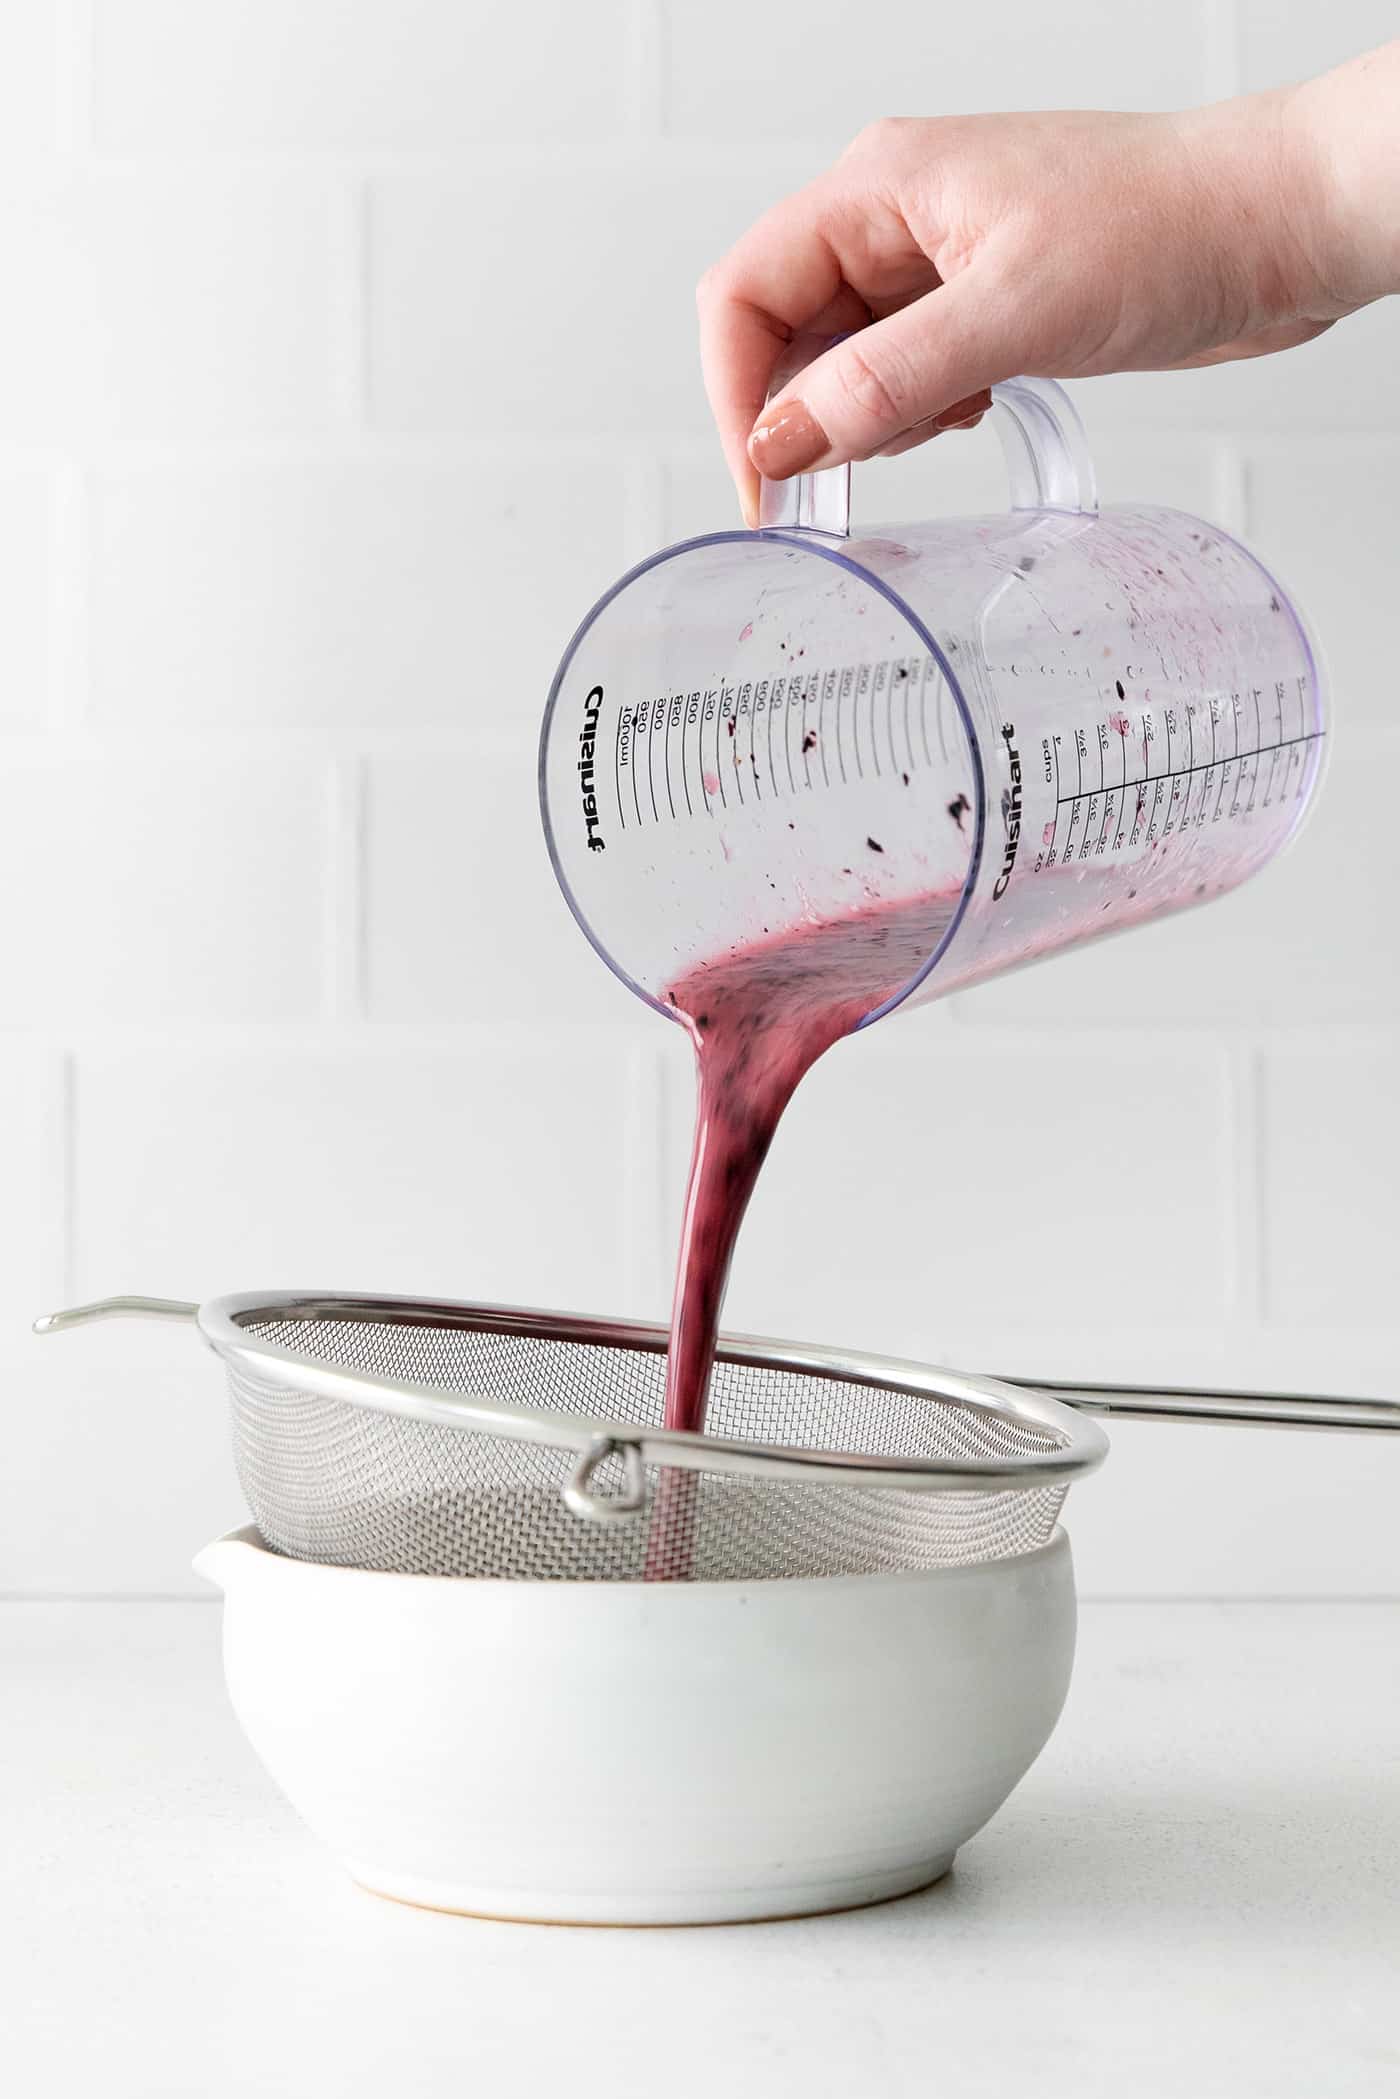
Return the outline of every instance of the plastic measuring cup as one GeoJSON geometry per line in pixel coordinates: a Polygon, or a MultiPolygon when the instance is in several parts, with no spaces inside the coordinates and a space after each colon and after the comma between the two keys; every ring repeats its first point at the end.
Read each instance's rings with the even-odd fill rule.
{"type": "Polygon", "coordinates": [[[540,745],[540,791],[549,852],[568,903],[599,954],[640,995],[666,1011],[665,991],[690,968],[780,933],[923,895],[946,899],[921,965],[864,1020],[1231,889],[1271,859],[1296,829],[1320,781],[1326,729],[1322,678],[1302,617],[1275,577],[1233,536],[1181,511],[1135,505],[1099,509],[1084,430],[1065,392],[1051,381],[1020,379],[993,388],[993,416],[1010,469],[1010,513],[848,531],[848,469],[764,487],[761,528],[689,539],[640,563],[591,609],[565,653],[550,693],[540,745]]]}

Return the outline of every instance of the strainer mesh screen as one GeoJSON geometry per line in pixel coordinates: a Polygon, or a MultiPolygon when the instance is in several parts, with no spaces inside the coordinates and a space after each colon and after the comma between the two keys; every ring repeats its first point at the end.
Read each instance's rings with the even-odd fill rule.
{"type": "MultiPolygon", "coordinates": [[[[931,1492],[648,1468],[649,1513],[632,1521],[596,1522],[572,1514],[560,1496],[577,1454],[516,1438],[420,1422],[292,1389],[229,1361],[237,1469],[266,1543],[289,1556],[334,1564],[424,1574],[543,1580],[745,1580],[883,1573],[978,1562],[1025,1552],[1050,1538],[1066,1488],[931,1492]]],[[[645,1349],[448,1326],[321,1317],[239,1321],[245,1334],[339,1368],[441,1391],[646,1425],[661,1422],[664,1358],[645,1349]]],[[[1016,1457],[1063,1447],[1052,1431],[982,1408],[835,1377],[721,1362],[713,1374],[707,1428],[727,1438],[848,1453],[930,1458],[1016,1457]]],[[[589,1484],[596,1493],[621,1491],[621,1460],[600,1463],[589,1484]]]]}

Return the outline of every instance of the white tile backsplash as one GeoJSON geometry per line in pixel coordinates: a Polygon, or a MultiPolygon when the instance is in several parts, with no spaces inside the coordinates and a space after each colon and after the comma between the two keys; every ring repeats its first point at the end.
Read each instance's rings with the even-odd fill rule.
{"type": "Polygon", "coordinates": [[[25,902],[6,928],[8,966],[0,976],[0,1026],[20,1027],[38,1014],[51,1026],[100,1021],[139,1023],[185,1019],[271,1022],[311,1019],[320,1009],[325,797],[322,775],[308,762],[166,758],[157,749],[147,756],[13,757],[0,770],[0,891],[25,902]]]}
{"type": "Polygon", "coordinates": [[[1028,1030],[995,1046],[967,1045],[936,1016],[912,1015],[880,1024],[880,1035],[845,1044],[806,1079],[778,1134],[752,1207],[731,1290],[730,1313],[735,1325],[939,1360],[954,1333],[983,1332],[998,1348],[1023,1328],[1114,1329],[1128,1343],[1139,1330],[1217,1317],[1230,1308],[1232,1283],[1224,1145],[1226,1094],[1219,1053],[1191,1043],[1062,1042],[1028,1030]]]}
{"type": "Polygon", "coordinates": [[[167,1347],[155,1362],[130,1346],[126,1363],[86,1333],[32,1342],[22,1361],[1,1367],[7,1414],[7,1464],[0,1473],[0,1594],[196,1594],[200,1589],[188,1566],[194,1553],[228,1526],[243,1502],[232,1458],[225,1382],[218,1365],[190,1328],[166,1332],[167,1347]]]}
{"type": "Polygon", "coordinates": [[[1304,78],[1329,69],[1358,54],[1393,39],[1397,26],[1394,8],[1387,0],[1333,0],[1325,7],[1299,7],[1294,0],[1231,0],[1237,23],[1241,88],[1253,91],[1304,78]]]}
{"type": "Polygon", "coordinates": [[[237,1050],[153,1044],[78,1057],[76,1071],[74,1289],[84,1298],[120,1287],[195,1299],[266,1286],[378,1291],[581,1307],[627,1304],[636,1220],[626,1167],[633,1148],[629,1124],[649,1103],[644,1051],[586,1036],[521,1041],[490,1038],[426,1048],[400,1042],[237,1050]]]}
{"type": "Polygon", "coordinates": [[[911,7],[906,0],[865,0],[856,23],[846,0],[809,0],[799,22],[779,8],[756,8],[745,0],[672,0],[665,12],[665,122],[671,135],[744,144],[765,139],[813,139],[839,149],[872,120],[888,116],[1064,107],[1176,108],[1208,96],[1202,0],[1192,0],[1158,28],[1117,0],[1078,0],[1069,12],[1021,8],[1009,33],[989,35],[987,21],[974,10],[911,7]]]}
{"type": "Polygon", "coordinates": [[[1264,1237],[1267,1313],[1277,1323],[1306,1325],[1325,1320],[1344,1330],[1352,1320],[1366,1325],[1388,1315],[1395,1296],[1397,1238],[1396,1191],[1400,1184],[1400,1120],[1395,1109],[1400,1066],[1394,1043],[1349,1042],[1339,1029],[1325,1049],[1274,1047],[1266,1054],[1263,1079],[1264,1237]]]}
{"type": "Polygon", "coordinates": [[[23,156],[44,153],[57,145],[60,83],[60,11],[56,0],[8,0],[0,13],[0,167],[15,167],[23,156]]]}
{"type": "Polygon", "coordinates": [[[564,902],[541,843],[535,780],[527,764],[501,766],[499,783],[483,793],[483,756],[375,759],[369,771],[365,943],[368,1012],[374,1021],[526,1023],[540,1029],[590,1022],[652,1030],[645,1008],[596,959],[564,902]]]}
{"type": "Polygon", "coordinates": [[[457,461],[319,462],[138,469],[100,475],[92,491],[93,717],[104,734],[123,726],[164,737],[281,741],[304,733],[335,748],[357,734],[390,748],[422,735],[471,747],[486,767],[511,752],[527,777],[545,693],[578,613],[614,579],[624,561],[623,476],[605,459],[581,474],[496,458],[457,461]]]}
{"type": "Polygon", "coordinates": [[[457,173],[391,172],[374,182],[370,214],[370,413],[380,430],[512,430],[534,444],[584,436],[609,441],[708,428],[695,339],[694,284],[773,195],[811,171],[802,155],[791,152],[732,163],[711,154],[703,167],[662,160],[641,179],[635,166],[580,165],[562,183],[556,170],[513,167],[508,178],[510,209],[502,211],[500,184],[457,173]]]}
{"type": "MultiPolygon", "coordinates": [[[[658,541],[734,522],[699,380],[692,283],[757,212],[817,174],[876,115],[1054,104],[1162,107],[1298,74],[1395,31],[1378,0],[1312,10],[1266,0],[1193,0],[1173,11],[1080,0],[983,16],[892,0],[782,12],[719,0],[548,0],[528,12],[489,0],[7,0],[0,21],[0,861],[0,1362],[11,1425],[0,1479],[0,1589],[195,1592],[189,1552],[238,1513],[218,1370],[188,1333],[123,1325],[40,1344],[27,1322],[62,1297],[327,1283],[665,1314],[691,1103],[688,1046],[603,971],[554,892],[534,809],[536,725],[557,656],[594,597],[658,541]]],[[[804,1086],[739,1249],[730,1309],[735,1324],[1029,1374],[1400,1393],[1393,1188],[1400,1168],[1400,1005],[1390,779],[1400,753],[1392,638],[1400,314],[1391,301],[1289,355],[1191,374],[1131,374],[1078,387],[1105,498],[1164,502],[1248,531],[1313,616],[1335,681],[1335,769],[1316,818],[1287,859],[1229,901],[876,1028],[804,1086]]],[[[1092,1593],[1396,1593],[1385,1469],[1366,1440],[1135,1427],[1070,1506],[1083,1586],[1092,1593]]],[[[856,472],[858,522],[1002,506],[1004,466],[989,427],[856,472]]]]}
{"type": "Polygon", "coordinates": [[[397,5],[347,5],[340,0],[249,0],[207,11],[180,0],[122,0],[96,8],[96,134],[102,145],[129,150],[396,149],[450,148],[480,141],[527,140],[543,145],[611,136],[623,116],[631,10],[627,0],[536,0],[528,10],[505,0],[397,0],[397,5]]]}
{"type": "Polygon", "coordinates": [[[0,1204],[0,1364],[12,1359],[23,1344],[30,1321],[44,1309],[42,1294],[60,1280],[52,1272],[47,1234],[56,1194],[45,1187],[46,1174],[55,1168],[60,1178],[64,1170],[62,1158],[54,1159],[51,1122],[56,1078],[54,1054],[38,1041],[0,1033],[0,1159],[4,1159],[3,1200],[0,1204]]]}
{"type": "Polygon", "coordinates": [[[1363,440],[1255,441],[1244,465],[1249,540],[1305,608],[1316,633],[1338,711],[1338,745],[1349,744],[1363,764],[1375,731],[1394,735],[1400,728],[1396,697],[1400,684],[1395,668],[1396,489],[1400,489],[1400,432],[1363,440]]]}
{"type": "Polygon", "coordinates": [[[331,220],[329,195],[320,179],[246,169],[234,174],[198,170],[35,167],[22,183],[0,183],[0,251],[6,262],[6,326],[0,332],[0,444],[201,435],[228,437],[317,429],[330,419],[331,220]]]}

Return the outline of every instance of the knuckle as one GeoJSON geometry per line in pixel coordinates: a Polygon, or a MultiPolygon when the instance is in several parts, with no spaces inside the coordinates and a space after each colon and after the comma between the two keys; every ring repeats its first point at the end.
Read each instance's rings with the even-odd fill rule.
{"type": "Polygon", "coordinates": [[[716,303],[723,295],[723,264],[715,263],[705,269],[696,283],[695,296],[697,307],[702,310],[716,303]]]}
{"type": "Polygon", "coordinates": [[[902,145],[914,120],[887,116],[873,120],[859,131],[847,150],[848,154],[866,157],[882,157],[902,145]]]}
{"type": "Polygon", "coordinates": [[[848,403],[855,409],[863,422],[880,428],[901,427],[908,419],[904,412],[913,392],[910,377],[898,359],[885,350],[875,357],[854,345],[847,348],[837,360],[836,376],[848,403]]]}

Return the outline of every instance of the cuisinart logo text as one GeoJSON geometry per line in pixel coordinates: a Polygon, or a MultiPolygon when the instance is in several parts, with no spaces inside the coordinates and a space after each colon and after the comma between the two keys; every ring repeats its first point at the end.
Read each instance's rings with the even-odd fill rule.
{"type": "Polygon", "coordinates": [[[603,700],[603,688],[596,685],[586,697],[583,727],[579,739],[580,755],[577,763],[588,847],[589,851],[605,851],[605,842],[600,834],[595,779],[595,747],[597,723],[603,700]]]}
{"type": "Polygon", "coordinates": [[[998,900],[1005,894],[1014,869],[1020,840],[1022,816],[1022,772],[1019,754],[1014,741],[1015,732],[1013,724],[1003,724],[1000,733],[1006,744],[1011,784],[1002,793],[1001,807],[1006,835],[1001,872],[994,886],[993,895],[998,900]]]}

